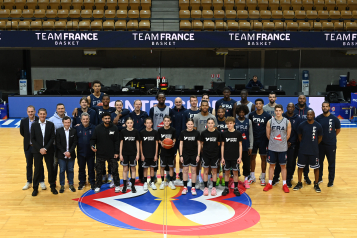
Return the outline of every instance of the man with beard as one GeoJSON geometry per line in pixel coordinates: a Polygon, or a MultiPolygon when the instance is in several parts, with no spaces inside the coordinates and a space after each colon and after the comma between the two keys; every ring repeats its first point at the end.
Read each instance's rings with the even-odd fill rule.
{"type": "MultiPolygon", "coordinates": [[[[306,121],[307,117],[307,112],[310,110],[314,111],[313,110],[313,109],[308,107],[306,104],[306,96],[304,95],[300,95],[298,98],[298,102],[299,103],[295,104],[295,108],[294,113],[299,115],[301,122],[306,121]]],[[[304,179],[308,185],[311,185],[311,180],[310,180],[308,175],[309,173],[309,166],[305,166],[304,171],[304,179]]],[[[297,149],[298,151],[300,147],[298,143],[297,149]]]]}
{"type": "MultiPolygon", "coordinates": [[[[287,106],[287,110],[284,114],[283,112],[283,117],[288,119],[290,121],[291,127],[291,132],[290,137],[288,141],[287,160],[287,166],[286,164],[287,174],[287,185],[290,189],[292,186],[291,181],[293,177],[295,170],[296,163],[296,159],[298,155],[298,149],[296,149],[298,142],[298,134],[297,130],[299,125],[301,121],[300,117],[296,114],[294,112],[295,107],[293,103],[291,101],[287,106]]],[[[273,180],[272,185],[275,185],[279,183],[279,177],[281,170],[280,166],[275,166],[274,176],[273,180]]]]}
{"type": "Polygon", "coordinates": [[[221,107],[225,109],[225,117],[233,116],[234,111],[233,108],[236,102],[237,101],[231,98],[230,99],[231,92],[229,88],[227,87],[226,86],[223,90],[223,98],[216,101],[215,108],[215,112],[218,112],[218,108],[221,107]]]}
{"type": "Polygon", "coordinates": [[[337,136],[341,130],[340,120],[335,116],[330,113],[330,103],[326,101],[322,103],[322,108],[323,114],[316,117],[316,121],[320,123],[322,127],[323,131],[323,137],[321,142],[319,145],[319,159],[320,163],[319,176],[319,183],[322,183],[323,170],[323,166],[325,155],[328,161],[329,181],[327,187],[332,187],[334,182],[335,174],[336,149],[337,140],[337,136]]]}
{"type": "Polygon", "coordinates": [[[307,121],[303,121],[298,128],[298,134],[300,142],[300,148],[297,165],[299,169],[298,170],[298,182],[296,186],[295,186],[293,190],[296,191],[302,188],[302,173],[305,166],[309,165],[314,171],[315,177],[314,188],[317,193],[320,193],[321,191],[318,184],[319,176],[319,166],[320,168],[319,159],[319,145],[322,140],[323,132],[322,128],[320,124],[314,120],[315,114],[313,110],[309,110],[307,113],[307,121]]]}
{"type": "Polygon", "coordinates": [[[98,125],[103,122],[102,121],[101,118],[102,120],[101,114],[104,114],[102,113],[107,112],[111,114],[117,110],[113,107],[111,107],[109,106],[110,100],[110,96],[108,95],[103,95],[102,100],[102,106],[93,106],[93,107],[97,112],[97,117],[98,121],[97,123],[98,125]]]}
{"type": "Polygon", "coordinates": [[[264,104],[263,110],[268,113],[272,116],[275,116],[275,105],[278,105],[275,103],[277,98],[276,97],[276,93],[274,92],[270,92],[269,95],[269,103],[265,105],[264,104]]]}
{"type": "Polygon", "coordinates": [[[243,89],[240,94],[241,98],[241,100],[235,103],[233,109],[233,116],[234,118],[238,118],[238,116],[236,112],[236,107],[239,105],[246,105],[248,107],[249,111],[248,115],[247,113],[246,116],[247,119],[248,117],[250,112],[251,112],[255,110],[255,105],[251,102],[247,100],[248,95],[248,91],[245,89],[243,89]]]}

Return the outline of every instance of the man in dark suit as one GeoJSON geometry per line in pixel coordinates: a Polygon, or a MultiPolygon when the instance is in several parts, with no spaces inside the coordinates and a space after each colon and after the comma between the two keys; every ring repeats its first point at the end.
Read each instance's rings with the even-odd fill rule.
{"type": "Polygon", "coordinates": [[[33,190],[32,196],[37,196],[38,192],[38,188],[40,177],[41,171],[43,174],[43,158],[45,159],[46,165],[48,172],[48,181],[50,185],[51,191],[54,194],[58,194],[56,187],[55,181],[56,179],[53,166],[54,160],[54,152],[53,143],[55,139],[55,128],[53,123],[49,121],[46,121],[47,113],[46,109],[40,108],[38,112],[39,121],[32,124],[31,129],[31,133],[32,151],[34,155],[34,161],[35,169],[34,173],[33,190]]]}
{"type": "Polygon", "coordinates": [[[76,156],[75,150],[77,145],[77,136],[76,129],[70,128],[71,124],[71,117],[65,116],[62,120],[64,126],[56,130],[56,138],[55,143],[57,147],[57,157],[59,162],[60,170],[60,183],[61,187],[59,192],[62,193],[64,192],[65,178],[65,172],[67,172],[67,178],[69,182],[69,187],[70,191],[75,192],[76,190],[73,185],[74,173],[74,164],[76,156]]]}
{"type": "MultiPolygon", "coordinates": [[[[31,133],[31,129],[32,123],[39,120],[39,119],[35,114],[35,110],[34,106],[31,105],[27,107],[27,113],[28,117],[21,120],[20,129],[20,134],[24,137],[23,144],[24,151],[26,159],[26,172],[27,182],[25,186],[21,189],[25,190],[29,189],[31,187],[33,180],[33,169],[32,171],[34,157],[32,151],[31,133]]],[[[40,179],[39,179],[42,190],[46,190],[46,186],[44,182],[44,172],[43,170],[40,174],[40,179]]]]}

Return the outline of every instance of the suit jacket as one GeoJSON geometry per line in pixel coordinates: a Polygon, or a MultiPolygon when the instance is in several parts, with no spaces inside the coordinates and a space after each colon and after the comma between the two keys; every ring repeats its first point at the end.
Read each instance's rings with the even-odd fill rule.
{"type": "MultiPolygon", "coordinates": [[[[22,119],[20,125],[20,134],[24,137],[23,142],[24,151],[25,150],[27,150],[30,145],[30,139],[29,122],[29,117],[22,119]]],[[[38,122],[39,119],[36,115],[34,121],[34,122],[38,122]]]]}
{"type": "MultiPolygon", "coordinates": [[[[65,132],[64,127],[63,127],[56,130],[56,138],[57,156],[58,159],[65,159],[65,155],[64,154],[67,150],[67,144],[65,132]]],[[[76,157],[75,148],[76,150],[77,142],[77,134],[76,129],[72,128],[70,128],[69,131],[69,151],[71,155],[71,159],[75,159],[76,157]]]]}
{"type": "Polygon", "coordinates": [[[45,135],[43,139],[43,137],[40,124],[39,121],[33,123],[31,127],[31,140],[33,147],[33,153],[40,153],[40,148],[44,148],[47,150],[47,154],[49,154],[54,153],[53,142],[54,144],[55,136],[55,128],[53,123],[49,121],[46,120],[45,135]],[[44,142],[44,147],[43,144],[43,140],[44,142]]]}

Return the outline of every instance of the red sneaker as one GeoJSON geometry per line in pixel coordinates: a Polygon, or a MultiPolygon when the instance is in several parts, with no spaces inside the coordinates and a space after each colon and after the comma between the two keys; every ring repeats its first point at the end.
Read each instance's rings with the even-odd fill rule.
{"type": "Polygon", "coordinates": [[[288,184],[284,184],[282,188],[285,193],[289,193],[290,191],[287,185],[288,184]]]}
{"type": "Polygon", "coordinates": [[[271,184],[269,183],[264,187],[263,191],[268,191],[273,188],[271,184]]]}

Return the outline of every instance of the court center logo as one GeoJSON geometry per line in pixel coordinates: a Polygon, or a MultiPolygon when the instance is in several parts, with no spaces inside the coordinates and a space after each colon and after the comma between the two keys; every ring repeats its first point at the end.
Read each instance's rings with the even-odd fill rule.
{"type": "Polygon", "coordinates": [[[83,194],[81,198],[75,199],[83,213],[95,220],[109,225],[127,229],[147,231],[158,233],[163,233],[174,235],[213,235],[230,233],[246,229],[253,226],[259,222],[260,216],[257,211],[251,207],[252,203],[250,198],[245,192],[245,188],[240,181],[239,186],[241,197],[236,197],[231,189],[230,193],[226,196],[220,196],[224,188],[218,187],[216,196],[203,196],[203,190],[197,190],[197,196],[193,196],[190,192],[186,195],[181,195],[182,187],[177,186],[175,191],[167,187],[163,190],[152,190],[144,191],[142,184],[136,185],[137,193],[132,193],[129,188],[127,193],[115,193],[114,188],[110,189],[108,184],[102,186],[101,192],[97,194],[90,190],[83,194]]]}

